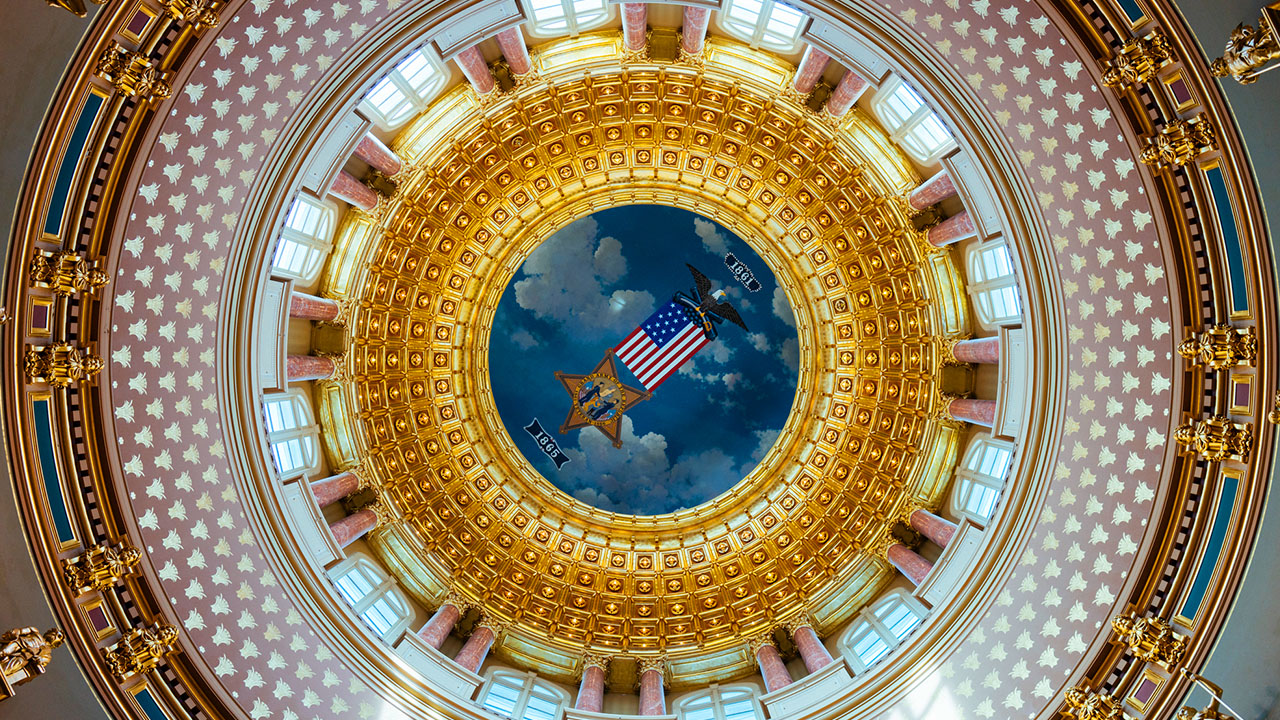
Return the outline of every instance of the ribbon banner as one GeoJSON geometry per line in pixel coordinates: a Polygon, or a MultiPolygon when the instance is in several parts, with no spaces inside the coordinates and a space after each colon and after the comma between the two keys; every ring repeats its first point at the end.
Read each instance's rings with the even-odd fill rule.
{"type": "Polygon", "coordinates": [[[531,423],[524,428],[539,446],[542,451],[556,464],[558,470],[571,460],[559,447],[555,439],[543,429],[536,417],[531,423]]]}
{"type": "Polygon", "coordinates": [[[761,290],[761,285],[747,265],[738,259],[735,254],[729,253],[724,258],[725,264],[737,280],[748,290],[753,293],[761,290]]]}

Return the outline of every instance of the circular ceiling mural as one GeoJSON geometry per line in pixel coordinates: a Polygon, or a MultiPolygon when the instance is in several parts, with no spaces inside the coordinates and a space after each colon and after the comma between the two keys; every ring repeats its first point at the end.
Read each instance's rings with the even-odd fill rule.
{"type": "Polygon", "coordinates": [[[497,310],[490,347],[490,374],[497,408],[509,433],[530,463],[563,492],[603,510],[640,515],[661,514],[699,505],[730,489],[756,466],[780,433],[795,398],[798,372],[798,341],[791,307],[765,263],[743,240],[715,222],[684,209],[652,205],[626,205],[597,212],[558,231],[528,257],[504,293],[497,310]]]}

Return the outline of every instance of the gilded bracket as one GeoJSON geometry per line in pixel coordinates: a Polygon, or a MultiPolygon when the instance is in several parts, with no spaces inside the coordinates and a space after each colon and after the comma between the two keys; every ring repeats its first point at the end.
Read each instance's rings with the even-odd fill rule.
{"type": "Polygon", "coordinates": [[[1135,38],[1124,44],[1114,57],[1107,63],[1102,79],[1104,86],[1120,91],[1131,85],[1145,83],[1151,80],[1159,70],[1172,60],[1172,50],[1167,38],[1161,30],[1157,29],[1147,36],[1135,38]]]}
{"type": "Polygon", "coordinates": [[[128,50],[118,43],[114,43],[101,54],[95,71],[98,76],[112,84],[116,91],[136,98],[145,103],[156,103],[169,97],[172,89],[165,79],[165,74],[157,68],[140,52],[128,50]]]}
{"type": "Polygon", "coordinates": [[[44,382],[55,388],[69,387],[72,383],[92,379],[104,366],[104,361],[87,349],[80,349],[69,343],[59,343],[50,345],[38,346],[28,345],[25,354],[25,371],[29,381],[36,383],[44,382]]]}
{"type": "Polygon", "coordinates": [[[72,296],[78,293],[94,293],[108,283],[109,275],[97,266],[97,262],[90,260],[78,253],[71,251],[50,252],[37,249],[28,266],[30,282],[33,287],[44,287],[50,289],[55,295],[72,296]]]}
{"type": "Polygon", "coordinates": [[[1209,370],[1221,370],[1242,365],[1254,366],[1257,356],[1257,340],[1254,327],[1236,328],[1226,324],[1221,324],[1206,328],[1202,333],[1195,333],[1178,345],[1177,352],[1193,366],[1202,366],[1209,370]]]}
{"type": "Polygon", "coordinates": [[[1119,700],[1108,694],[1097,694],[1091,693],[1081,686],[1076,686],[1066,691],[1064,712],[1077,720],[1120,720],[1125,717],[1119,700]]]}
{"type": "Polygon", "coordinates": [[[119,642],[103,650],[104,661],[118,681],[134,675],[152,671],[167,655],[176,651],[174,645],[178,639],[178,630],[173,626],[162,622],[154,625],[150,628],[135,628],[126,633],[119,642]]]}
{"type": "Polygon", "coordinates": [[[1253,435],[1253,427],[1251,423],[1241,424],[1234,423],[1224,416],[1215,416],[1208,419],[1189,421],[1179,426],[1175,431],[1175,438],[1178,444],[1184,447],[1184,452],[1193,452],[1211,461],[1232,460],[1248,463],[1254,442],[1253,435]]]}
{"type": "Polygon", "coordinates": [[[1199,156],[1218,147],[1218,143],[1215,130],[1211,122],[1201,114],[1186,120],[1177,119],[1172,121],[1157,133],[1147,138],[1140,156],[1142,162],[1156,170],[1188,164],[1199,156]]]}
{"type": "Polygon", "coordinates": [[[195,32],[202,32],[207,29],[215,27],[220,23],[220,16],[214,9],[217,0],[163,0],[166,12],[175,20],[187,22],[195,32]]]}
{"type": "Polygon", "coordinates": [[[75,595],[81,595],[96,590],[106,590],[125,577],[136,572],[136,567],[141,557],[141,552],[127,543],[112,545],[103,543],[89,548],[79,555],[62,560],[63,578],[64,585],[75,595]]]}
{"type": "Polygon", "coordinates": [[[1159,618],[1140,618],[1135,611],[1112,619],[1111,624],[1120,642],[1124,644],[1137,659],[1158,664],[1167,669],[1177,665],[1183,658],[1188,640],[1187,636],[1175,634],[1169,621],[1159,618]]]}

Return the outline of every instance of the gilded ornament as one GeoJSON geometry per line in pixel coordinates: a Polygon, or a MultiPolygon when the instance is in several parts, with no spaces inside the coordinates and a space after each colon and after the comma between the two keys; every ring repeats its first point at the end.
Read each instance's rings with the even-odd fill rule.
{"type": "Polygon", "coordinates": [[[963,361],[958,360],[954,353],[956,347],[961,342],[972,338],[969,334],[952,336],[942,340],[940,344],[941,360],[942,365],[947,366],[964,366],[970,364],[963,361]]]}
{"type": "Polygon", "coordinates": [[[588,668],[595,667],[607,672],[609,661],[608,657],[600,654],[590,653],[585,653],[582,657],[582,671],[585,672],[588,668]]]}
{"type": "Polygon", "coordinates": [[[216,27],[220,20],[219,15],[214,9],[216,0],[163,0],[165,10],[173,19],[187,22],[194,31],[201,32],[209,28],[216,27]]]}
{"type": "Polygon", "coordinates": [[[1257,76],[1274,68],[1266,66],[1280,55],[1280,2],[1274,2],[1263,8],[1257,28],[1242,22],[1231,32],[1222,57],[1213,60],[1209,66],[1214,76],[1221,77],[1233,76],[1240,84],[1250,84],[1256,81],[1257,76]]]}
{"type": "Polygon", "coordinates": [[[772,647],[776,649],[776,644],[774,640],[772,630],[748,638],[748,645],[750,653],[754,658],[764,647],[772,647]]]}
{"type": "Polygon", "coordinates": [[[38,346],[28,345],[25,354],[25,372],[31,382],[44,382],[55,388],[69,387],[72,383],[92,379],[104,366],[103,360],[86,349],[82,350],[68,343],[61,343],[52,345],[38,346]]]}
{"type": "Polygon", "coordinates": [[[1280,392],[1277,392],[1273,402],[1273,408],[1269,413],[1267,418],[1270,423],[1275,424],[1280,424],[1280,392]]]}
{"type": "Polygon", "coordinates": [[[1179,426],[1175,432],[1175,440],[1185,448],[1185,452],[1194,452],[1211,461],[1234,460],[1248,463],[1253,445],[1253,427],[1251,423],[1241,424],[1233,423],[1224,416],[1215,416],[1205,420],[1189,421],[1179,426]]]}
{"type": "Polygon", "coordinates": [[[1221,687],[1198,674],[1190,672],[1185,668],[1179,668],[1180,674],[1191,679],[1193,683],[1201,686],[1210,694],[1211,700],[1209,705],[1202,709],[1186,706],[1182,707],[1174,716],[1175,720],[1237,720],[1237,714],[1228,706],[1222,698],[1223,691],[1221,687]],[[1223,711],[1221,707],[1225,707],[1231,712],[1223,711]]]}
{"type": "Polygon", "coordinates": [[[178,631],[174,626],[161,622],[150,628],[135,628],[126,633],[118,643],[103,650],[104,661],[117,680],[122,680],[130,676],[151,671],[169,654],[175,652],[174,644],[178,641],[178,631]]]}
{"type": "Polygon", "coordinates": [[[1167,38],[1161,30],[1157,29],[1146,36],[1133,39],[1124,44],[1114,57],[1108,62],[1102,79],[1105,86],[1115,89],[1122,89],[1128,85],[1145,83],[1152,79],[1160,68],[1168,64],[1172,57],[1172,49],[1167,38]]]}
{"type": "Polygon", "coordinates": [[[643,676],[646,672],[655,671],[665,676],[665,672],[666,662],[664,657],[646,657],[638,659],[638,675],[643,676]]]}
{"type": "Polygon", "coordinates": [[[1140,618],[1135,611],[1130,613],[1113,618],[1111,624],[1120,639],[1139,660],[1156,663],[1168,669],[1182,661],[1188,640],[1187,636],[1175,634],[1169,622],[1160,618],[1140,618]]]}
{"type": "Polygon", "coordinates": [[[145,103],[155,103],[167,99],[171,93],[171,88],[165,79],[165,74],[151,64],[150,60],[141,53],[127,50],[117,42],[102,53],[96,68],[96,74],[111,84],[119,92],[136,98],[145,103]]]}
{"type": "Polygon", "coordinates": [[[0,672],[3,676],[3,683],[0,687],[0,701],[11,696],[13,687],[29,682],[39,675],[45,673],[52,658],[52,651],[64,642],[64,635],[59,629],[53,628],[42,634],[34,627],[23,627],[9,630],[0,635],[0,672]]]}
{"type": "Polygon", "coordinates": [[[1063,711],[1077,720],[1119,720],[1125,717],[1120,702],[1109,694],[1092,694],[1082,687],[1078,686],[1067,690],[1065,696],[1066,706],[1063,711]]]}
{"type": "Polygon", "coordinates": [[[1186,120],[1177,119],[1171,121],[1155,135],[1148,137],[1140,156],[1143,163],[1157,170],[1169,167],[1186,165],[1200,155],[1217,148],[1218,144],[1215,130],[1211,122],[1201,114],[1186,120]]]}
{"type": "Polygon", "coordinates": [[[1195,333],[1178,345],[1178,353],[1184,358],[1189,359],[1192,366],[1202,366],[1210,370],[1221,370],[1241,365],[1254,365],[1257,357],[1257,340],[1254,327],[1235,328],[1224,323],[1207,328],[1199,334],[1195,333]]]}
{"type": "Polygon", "coordinates": [[[138,550],[124,542],[117,545],[101,544],[89,548],[79,555],[62,560],[63,578],[64,585],[75,595],[80,595],[96,590],[106,590],[124,577],[135,572],[142,553],[138,550]]]}
{"type": "Polygon", "coordinates": [[[32,286],[49,288],[55,295],[72,296],[78,293],[94,293],[108,283],[109,277],[96,263],[75,252],[69,251],[49,252],[38,249],[30,262],[28,269],[32,286]]]}

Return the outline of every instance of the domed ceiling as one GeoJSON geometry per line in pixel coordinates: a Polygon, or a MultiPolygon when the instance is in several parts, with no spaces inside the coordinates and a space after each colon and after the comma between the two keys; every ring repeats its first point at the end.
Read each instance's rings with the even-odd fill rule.
{"type": "MultiPolygon", "coordinates": [[[[380,505],[371,547],[422,606],[460,597],[508,626],[497,656],[564,682],[580,669],[583,651],[666,661],[675,687],[697,687],[753,672],[752,641],[803,618],[826,636],[845,626],[896,575],[882,553],[911,509],[940,507],[963,433],[942,390],[946,343],[974,331],[962,254],[930,250],[905,198],[925,177],[864,109],[834,121],[786,92],[796,62],[714,36],[704,57],[663,60],[624,54],[616,27],[565,39],[531,38],[537,73],[485,99],[463,84],[446,91],[390,143],[406,163],[397,191],[368,214],[350,211],[319,290],[344,301],[341,368],[323,413],[328,468],[360,467],[380,505]],[[558,382],[554,372],[585,375],[679,291],[707,313],[687,263],[699,269],[747,325],[709,321],[716,337],[626,413],[600,404],[619,388],[558,382]],[[570,460],[560,468],[525,428],[537,417],[570,460]],[[731,252],[761,284],[754,292],[724,262],[731,252]],[[575,411],[588,426],[558,434],[575,411]]],[[[292,196],[314,186],[319,157],[375,79],[414,46],[458,52],[521,20],[516,4],[230,1],[209,16],[143,0],[101,10],[54,103],[17,217],[9,264],[5,402],[12,466],[33,555],[74,654],[111,713],[119,717],[483,717],[483,710],[412,670],[357,626],[303,542],[260,430],[268,255],[292,196]],[[94,545],[126,541],[144,552],[136,574],[88,591],[64,585],[60,564],[94,545]],[[112,675],[106,657],[129,630],[166,622],[181,628],[178,643],[146,672],[112,675]],[[60,291],[34,276],[33,256],[65,248],[108,270],[107,286],[60,291]]],[[[876,82],[907,76],[952,129],[960,151],[944,163],[985,236],[1007,242],[1022,286],[1029,380],[1000,412],[1019,421],[1014,475],[973,559],[902,651],[816,704],[770,714],[812,717],[1052,717],[1073,685],[1131,698],[1144,717],[1168,717],[1188,686],[1173,670],[1136,661],[1112,642],[1108,619],[1129,609],[1168,619],[1187,641],[1186,666],[1203,663],[1243,571],[1270,474],[1274,278],[1255,190],[1226,109],[1184,27],[1163,5],[923,2],[807,4],[805,39],[876,82]],[[1260,358],[1208,372],[1174,353],[1183,337],[1226,322],[1254,334],[1260,358]],[[1160,30],[1174,47],[1160,74],[1115,91],[1099,83],[1106,63],[1130,37],[1160,30]],[[1178,118],[1201,118],[1214,128],[1213,143],[1177,143],[1178,118]],[[1139,156],[1166,129],[1164,166],[1148,167],[1139,156]],[[1190,423],[1191,453],[1173,440],[1180,424],[1190,423]]],[[[616,384],[639,388],[655,378],[619,360],[616,384]]]]}

